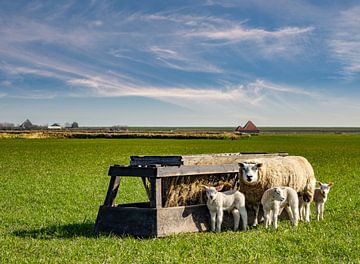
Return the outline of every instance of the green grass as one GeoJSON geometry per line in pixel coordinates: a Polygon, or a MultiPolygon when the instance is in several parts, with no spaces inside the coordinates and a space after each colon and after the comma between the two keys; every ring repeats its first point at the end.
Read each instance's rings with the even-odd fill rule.
{"type": "MultiPolygon", "coordinates": [[[[299,263],[360,263],[360,135],[261,135],[261,136],[238,140],[185,140],[155,139],[47,139],[40,140],[6,139],[0,141],[0,263],[156,263],[160,262],[175,263],[204,263],[249,262],[266,263],[270,262],[299,263]],[[300,223],[299,228],[293,229],[287,221],[280,221],[279,230],[266,230],[261,226],[248,232],[198,233],[184,234],[158,239],[138,239],[130,237],[121,238],[116,236],[94,235],[93,229],[99,205],[103,203],[109,178],[106,173],[110,164],[129,164],[129,155],[152,155],[239,152],[281,152],[305,156],[313,165],[318,180],[335,182],[327,204],[324,222],[300,223]]],[[[126,203],[147,200],[140,180],[133,178],[126,178],[120,187],[118,202],[126,203]]]]}

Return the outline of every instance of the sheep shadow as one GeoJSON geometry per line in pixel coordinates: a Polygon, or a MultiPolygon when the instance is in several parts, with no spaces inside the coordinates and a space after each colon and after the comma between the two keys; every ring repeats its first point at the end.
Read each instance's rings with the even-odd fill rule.
{"type": "Polygon", "coordinates": [[[95,223],[72,223],[74,224],[58,225],[53,225],[36,229],[28,230],[30,229],[23,229],[12,232],[13,235],[24,238],[28,238],[48,240],[53,239],[69,239],[77,237],[81,237],[92,238],[99,237],[94,231],[94,227],[95,223]]]}

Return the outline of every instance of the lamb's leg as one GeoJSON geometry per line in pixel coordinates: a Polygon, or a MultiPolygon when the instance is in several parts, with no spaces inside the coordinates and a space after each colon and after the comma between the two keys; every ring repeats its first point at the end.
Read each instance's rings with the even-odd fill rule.
{"type": "Polygon", "coordinates": [[[279,208],[277,207],[276,206],[273,210],[273,220],[274,228],[276,229],[278,228],[278,224],[277,222],[278,218],[279,208]]]}
{"type": "Polygon", "coordinates": [[[293,223],[294,218],[293,213],[290,207],[288,206],[286,206],[285,209],[291,222],[293,223]]]}
{"type": "Polygon", "coordinates": [[[265,228],[267,229],[269,225],[270,223],[271,225],[271,215],[272,211],[264,210],[265,224],[265,228]]]}
{"type": "Polygon", "coordinates": [[[320,206],[320,220],[323,220],[324,208],[325,203],[321,203],[320,206]]]}
{"type": "Polygon", "coordinates": [[[320,203],[316,203],[315,207],[316,217],[317,221],[321,220],[319,219],[320,215],[320,203]]]}
{"type": "Polygon", "coordinates": [[[213,231],[215,231],[216,215],[216,211],[210,211],[210,217],[211,227],[211,231],[215,232],[213,231]]]}
{"type": "Polygon", "coordinates": [[[245,207],[242,207],[238,210],[240,210],[240,213],[242,221],[242,230],[246,231],[247,229],[248,222],[247,211],[245,207]]]}
{"type": "Polygon", "coordinates": [[[234,208],[231,212],[233,216],[234,220],[234,231],[238,230],[239,226],[240,218],[240,214],[238,209],[234,208]]]}
{"type": "Polygon", "coordinates": [[[221,232],[221,227],[223,219],[223,212],[222,208],[219,208],[217,211],[217,217],[216,230],[217,232],[221,232]]]}
{"type": "Polygon", "coordinates": [[[292,222],[294,226],[297,226],[298,225],[299,217],[299,211],[298,206],[297,208],[294,204],[292,207],[293,215],[293,220],[292,222]]]}

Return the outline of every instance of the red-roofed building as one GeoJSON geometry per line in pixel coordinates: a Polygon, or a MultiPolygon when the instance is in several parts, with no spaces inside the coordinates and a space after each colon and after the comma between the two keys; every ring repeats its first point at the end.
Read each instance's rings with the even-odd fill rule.
{"type": "Polygon", "coordinates": [[[235,131],[237,132],[248,133],[259,133],[260,131],[253,122],[249,120],[244,127],[238,126],[235,131]]]}

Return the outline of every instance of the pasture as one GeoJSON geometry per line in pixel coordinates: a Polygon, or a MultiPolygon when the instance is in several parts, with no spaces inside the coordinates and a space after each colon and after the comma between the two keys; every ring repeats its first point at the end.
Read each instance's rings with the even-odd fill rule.
{"type": "MultiPolygon", "coordinates": [[[[189,140],[175,139],[0,139],[0,263],[172,263],[249,262],[320,263],[325,262],[360,263],[360,135],[295,135],[264,135],[236,140],[193,139],[189,140]],[[98,236],[92,233],[99,205],[103,203],[109,179],[107,172],[109,166],[115,164],[129,164],[129,155],[156,155],[237,152],[280,152],[287,152],[291,155],[301,155],[307,158],[314,167],[316,178],[324,182],[331,181],[335,183],[326,206],[324,222],[316,222],[313,204],[310,224],[302,223],[294,230],[288,221],[280,221],[278,230],[265,230],[262,225],[245,233],[228,231],[217,234],[208,232],[184,234],[158,239],[143,239],[102,235],[98,236]]],[[[118,203],[146,201],[146,194],[139,179],[125,178],[120,185],[118,203]]]]}

